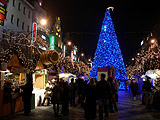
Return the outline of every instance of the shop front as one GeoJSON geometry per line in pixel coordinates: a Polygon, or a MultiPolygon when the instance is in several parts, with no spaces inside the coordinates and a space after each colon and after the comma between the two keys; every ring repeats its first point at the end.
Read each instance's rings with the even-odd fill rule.
{"type": "MultiPolygon", "coordinates": [[[[21,93],[22,92],[20,88],[22,86],[26,83],[26,74],[29,73],[29,69],[24,68],[20,63],[18,58],[17,55],[13,55],[11,59],[8,62],[8,64],[6,64],[6,69],[2,69],[2,67],[1,66],[0,77],[1,82],[0,80],[1,85],[0,92],[0,117],[3,116],[16,112],[21,111],[24,109],[21,93]]],[[[4,67],[2,64],[0,65],[4,67]]]]}
{"type": "Polygon", "coordinates": [[[42,69],[40,70],[36,70],[33,75],[33,85],[34,87],[33,92],[35,95],[35,107],[38,106],[40,106],[42,101],[43,101],[44,97],[45,87],[47,80],[47,70],[46,69],[42,69]]]}
{"type": "Polygon", "coordinates": [[[35,71],[33,75],[33,85],[34,87],[33,92],[35,95],[35,107],[38,106],[40,106],[44,98],[44,95],[46,84],[48,81],[52,81],[49,79],[57,78],[56,76],[57,72],[54,76],[53,73],[54,72],[48,73],[50,72],[46,69],[50,69],[52,68],[53,70],[53,64],[57,62],[59,58],[59,53],[58,55],[57,51],[53,50],[51,51],[47,51],[43,52],[40,56],[40,60],[39,60],[35,69],[35,71]]]}
{"type": "MultiPolygon", "coordinates": [[[[152,80],[152,85],[157,89],[152,89],[152,104],[153,108],[158,109],[156,110],[160,110],[160,70],[158,69],[154,69],[156,70],[149,70],[145,73],[146,74],[142,76],[144,82],[145,80],[146,82],[146,77],[150,77],[152,80]]],[[[146,103],[145,99],[146,101],[145,94],[144,92],[143,99],[142,103],[145,104],[146,103]]]]}

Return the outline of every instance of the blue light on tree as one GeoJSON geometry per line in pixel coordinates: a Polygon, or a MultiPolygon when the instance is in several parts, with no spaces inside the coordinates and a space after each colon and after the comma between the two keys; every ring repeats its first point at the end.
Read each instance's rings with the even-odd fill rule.
{"type": "Polygon", "coordinates": [[[106,10],[105,16],[103,21],[101,31],[99,37],[99,39],[93,62],[92,69],[91,69],[89,78],[97,78],[97,68],[100,67],[104,67],[108,65],[112,65],[116,70],[115,75],[115,79],[127,80],[127,75],[121,52],[118,41],[117,42],[117,37],[115,33],[114,26],[112,20],[110,16],[110,14],[109,10],[106,10]]]}

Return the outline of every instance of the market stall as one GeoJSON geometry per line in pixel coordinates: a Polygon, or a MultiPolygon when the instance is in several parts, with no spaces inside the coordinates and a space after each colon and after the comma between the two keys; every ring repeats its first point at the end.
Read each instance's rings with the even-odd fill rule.
{"type": "Polygon", "coordinates": [[[20,88],[20,86],[24,85],[26,82],[26,73],[30,72],[29,71],[29,69],[24,68],[20,63],[18,58],[17,55],[13,55],[11,59],[8,62],[7,67],[6,65],[6,70],[1,70],[1,83],[0,100],[0,116],[4,116],[15,112],[21,111],[25,108],[23,108],[23,104],[20,88]]]}
{"type": "MultiPolygon", "coordinates": [[[[146,74],[142,76],[143,80],[146,81],[145,77],[150,77],[152,80],[152,85],[157,89],[152,90],[152,104],[153,108],[158,109],[156,110],[160,110],[160,70],[158,69],[154,69],[156,70],[149,70],[145,73],[146,74]]],[[[145,97],[145,92],[143,95],[142,103],[145,104],[146,102],[145,103],[146,98],[145,97]]]]}
{"type": "Polygon", "coordinates": [[[34,87],[33,92],[35,95],[35,106],[37,106],[41,105],[42,102],[44,98],[44,95],[46,84],[51,79],[55,77],[57,73],[55,75],[52,71],[53,67],[52,67],[54,63],[56,63],[58,61],[59,57],[59,55],[57,51],[55,50],[49,50],[51,51],[47,51],[43,52],[40,56],[40,59],[37,64],[35,70],[34,74],[33,75],[33,85],[34,87]],[[52,70],[50,71],[46,70],[48,69],[52,70]]]}
{"type": "Polygon", "coordinates": [[[70,83],[72,78],[75,80],[76,79],[76,75],[69,73],[59,73],[59,78],[61,78],[65,81],[69,82],[70,83]]]}

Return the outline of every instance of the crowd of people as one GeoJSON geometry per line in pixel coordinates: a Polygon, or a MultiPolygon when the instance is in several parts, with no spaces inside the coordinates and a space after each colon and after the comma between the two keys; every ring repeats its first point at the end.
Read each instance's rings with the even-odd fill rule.
{"type": "MultiPolygon", "coordinates": [[[[53,105],[53,109],[55,117],[59,116],[60,113],[64,116],[68,116],[69,114],[69,106],[71,106],[76,107],[77,105],[81,107],[84,111],[84,116],[86,120],[95,120],[96,118],[96,111],[97,113],[96,107],[98,104],[99,118],[101,120],[103,120],[103,113],[105,113],[105,119],[109,119],[109,112],[117,112],[118,110],[116,103],[118,100],[118,92],[119,84],[117,80],[115,80],[111,77],[109,77],[106,81],[105,78],[105,74],[101,74],[101,80],[97,82],[96,78],[92,78],[88,81],[84,81],[83,79],[79,78],[75,80],[72,78],[70,83],[69,83],[61,78],[53,83],[49,82],[46,85],[43,102],[41,103],[42,107],[46,102],[48,106],[51,102],[53,105]],[[60,109],[60,105],[61,107],[63,109],[60,109]]],[[[29,75],[27,79],[28,82],[20,89],[23,89],[23,93],[24,109],[24,114],[28,116],[31,111],[31,99],[33,87],[31,75],[29,75]]]]}
{"type": "MultiPolygon", "coordinates": [[[[82,80],[84,79],[79,78],[75,80],[72,78],[70,83],[69,83],[61,78],[53,83],[49,82],[46,84],[43,101],[41,105],[43,106],[46,102],[48,106],[51,102],[53,105],[53,109],[55,117],[59,116],[60,112],[63,116],[68,116],[69,114],[69,106],[71,106],[76,107],[77,105],[84,109],[84,116],[86,120],[95,120],[96,118],[96,112],[98,111],[100,120],[103,120],[103,113],[105,113],[105,119],[109,119],[109,113],[117,112],[118,110],[117,104],[118,100],[119,82],[111,77],[109,77],[106,81],[105,78],[105,74],[101,74],[101,78],[99,82],[94,78],[92,78],[88,81],[82,80]],[[60,108],[59,110],[60,106],[62,106],[61,109],[60,108]],[[98,110],[96,109],[97,107],[98,105],[98,110]]],[[[32,80],[32,76],[30,73],[27,77],[27,83],[23,86],[21,88],[23,91],[22,98],[23,96],[24,106],[24,115],[28,115],[31,111],[31,107],[30,107],[33,88],[32,80]]],[[[152,94],[153,94],[152,90],[156,89],[152,84],[152,79],[149,77],[147,77],[146,81],[144,81],[142,88],[142,104],[146,105],[146,109],[150,109],[152,104],[152,94]]],[[[132,93],[133,97],[133,100],[136,100],[136,97],[138,93],[138,84],[134,78],[133,80],[129,81],[128,80],[129,85],[129,89],[132,93]]]]}
{"type": "Polygon", "coordinates": [[[83,80],[84,79],[79,78],[76,80],[75,80],[72,78],[70,83],[69,83],[61,78],[59,81],[54,82],[53,86],[50,92],[48,91],[48,87],[46,87],[45,96],[44,100],[42,104],[43,106],[47,98],[47,105],[49,105],[49,102],[50,100],[53,105],[53,109],[55,117],[59,116],[59,114],[62,114],[64,116],[68,116],[69,112],[69,106],[71,106],[75,107],[79,104],[81,108],[84,109],[84,115],[85,119],[89,120],[93,120],[96,119],[96,111],[97,113],[96,107],[98,104],[99,112],[99,119],[102,120],[104,116],[103,115],[103,111],[105,114],[105,118],[108,119],[109,117],[109,112],[117,112],[118,110],[116,103],[118,100],[118,93],[119,83],[115,80],[113,78],[109,77],[108,80],[105,80],[105,74],[101,74],[101,80],[97,82],[98,81],[94,78],[91,78],[88,82],[83,80]],[[62,108],[60,112],[60,105],[61,107],[62,108]]]}
{"type": "MultiPolygon", "coordinates": [[[[143,81],[142,89],[142,104],[145,105],[145,106],[147,109],[151,109],[153,106],[154,103],[155,105],[154,100],[154,94],[158,91],[160,90],[158,89],[154,86],[152,84],[152,79],[150,77],[146,77],[146,81],[143,81]]],[[[140,95],[141,93],[138,92],[138,84],[136,80],[134,79],[128,81],[129,89],[132,93],[133,97],[133,100],[136,100],[137,95],[140,95]]]]}

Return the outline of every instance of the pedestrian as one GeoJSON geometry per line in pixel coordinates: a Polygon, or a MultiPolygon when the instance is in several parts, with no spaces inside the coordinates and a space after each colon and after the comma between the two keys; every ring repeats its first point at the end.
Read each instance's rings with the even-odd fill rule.
{"type": "Polygon", "coordinates": [[[44,98],[42,105],[43,107],[44,105],[44,104],[47,98],[47,106],[49,106],[51,95],[50,97],[51,93],[50,85],[49,81],[46,85],[45,91],[44,94],[45,95],[44,98]]]}
{"type": "Polygon", "coordinates": [[[152,80],[149,76],[148,78],[147,76],[146,81],[144,84],[145,93],[146,97],[146,107],[147,109],[151,109],[152,101],[151,103],[152,99],[152,89],[156,89],[152,84],[152,80]]]}
{"type": "Polygon", "coordinates": [[[74,82],[74,79],[72,77],[71,82],[69,85],[70,89],[70,104],[71,106],[75,106],[75,102],[76,92],[76,86],[74,82]]]}
{"type": "Polygon", "coordinates": [[[143,81],[142,90],[142,105],[146,105],[146,98],[147,100],[146,95],[146,91],[145,87],[146,89],[145,84],[146,81],[143,81]]]}
{"type": "Polygon", "coordinates": [[[116,102],[118,102],[118,98],[119,86],[120,85],[118,79],[114,79],[114,81],[116,92],[115,96],[116,102]]]}
{"type": "Polygon", "coordinates": [[[99,120],[103,120],[103,110],[105,113],[105,119],[108,120],[109,116],[109,100],[112,98],[111,87],[109,83],[109,82],[106,81],[105,78],[106,75],[105,74],[101,74],[101,79],[96,85],[96,92],[99,108],[99,120]]]}
{"type": "Polygon", "coordinates": [[[125,89],[127,92],[127,88],[128,84],[127,80],[125,80],[125,89]]]}
{"type": "Polygon", "coordinates": [[[86,119],[87,120],[95,120],[96,118],[96,86],[94,78],[91,78],[88,85],[86,86],[85,93],[85,104],[84,111],[85,109],[84,114],[84,115],[86,119]]]}
{"type": "Polygon", "coordinates": [[[136,96],[138,93],[138,83],[136,83],[136,80],[132,80],[131,85],[130,83],[130,88],[133,96],[133,100],[136,100],[136,96]]]}
{"type": "Polygon", "coordinates": [[[24,115],[27,116],[28,116],[31,111],[31,100],[33,88],[32,79],[32,75],[30,72],[27,76],[27,83],[23,86],[21,88],[23,91],[22,97],[24,104],[24,115]]]}
{"type": "Polygon", "coordinates": [[[112,93],[112,97],[109,101],[109,109],[111,113],[115,113],[113,112],[118,111],[116,103],[116,91],[115,84],[113,82],[113,78],[111,77],[109,77],[107,81],[110,83],[112,93]],[[113,109],[114,107],[114,111],[113,109]]]}
{"type": "Polygon", "coordinates": [[[83,79],[79,78],[78,77],[77,89],[78,99],[78,103],[80,103],[82,108],[84,108],[84,95],[85,85],[83,81],[83,79]]]}
{"type": "Polygon", "coordinates": [[[69,87],[68,82],[64,82],[63,85],[62,99],[62,112],[63,116],[68,116],[69,112],[69,87]]]}
{"type": "Polygon", "coordinates": [[[62,90],[60,86],[59,87],[59,82],[58,79],[56,84],[55,82],[55,85],[53,89],[52,90],[53,96],[52,94],[51,101],[53,105],[53,109],[55,117],[57,117],[59,114],[59,110],[60,98],[61,94],[60,96],[62,90]]]}

